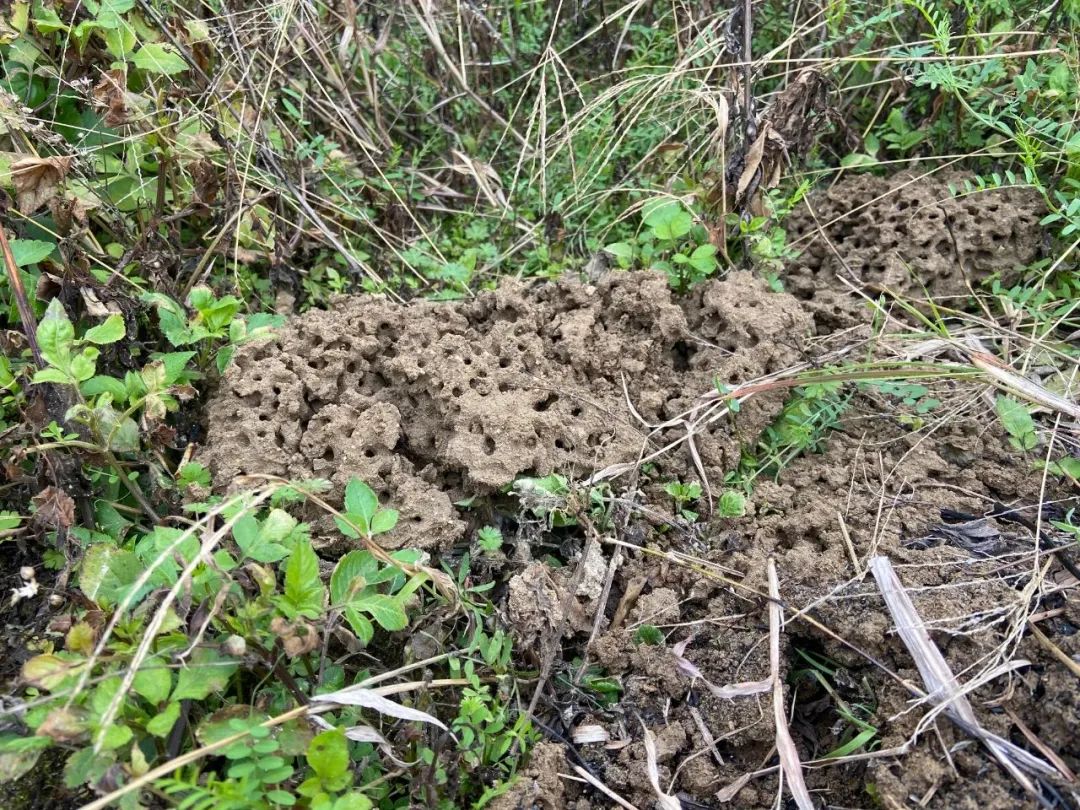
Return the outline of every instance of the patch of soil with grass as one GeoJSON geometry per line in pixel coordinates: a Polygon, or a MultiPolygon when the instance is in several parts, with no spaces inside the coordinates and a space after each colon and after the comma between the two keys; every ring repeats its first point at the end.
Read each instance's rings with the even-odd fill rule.
{"type": "MultiPolygon", "coordinates": [[[[749,272],[734,272],[677,297],[658,273],[610,274],[593,283],[509,281],[464,302],[400,305],[372,297],[338,299],[330,309],[295,317],[269,341],[241,348],[208,410],[209,434],[202,454],[223,486],[250,474],[328,478],[338,504],[348,478],[360,476],[402,517],[384,544],[449,555],[492,515],[514,478],[557,473],[577,482],[601,472],[615,505],[612,522],[552,530],[521,512],[500,518],[517,532],[514,555],[485,563],[502,582],[496,604],[517,637],[520,665],[535,670],[554,659],[534,716],[545,737],[518,783],[491,807],[603,808],[612,804],[581,772],[640,808],[656,806],[642,727],[655,734],[658,784],[689,807],[773,807],[778,786],[771,692],[730,697],[725,687],[769,678],[767,564],[775,559],[787,621],[780,641],[785,708],[810,790],[823,806],[1018,807],[1031,801],[979,743],[940,714],[932,721],[904,684],[923,684],[866,567],[872,556],[887,555],[986,729],[1075,771],[1080,765],[1076,679],[1054,655],[1080,656],[1077,608],[1052,590],[1071,577],[1048,552],[1049,520],[1069,507],[1027,455],[1015,450],[993,416],[992,390],[984,382],[952,379],[934,385],[935,407],[916,413],[883,388],[846,382],[820,451],[786,459],[778,475],[759,474],[743,517],[721,517],[707,506],[782,411],[792,388],[765,388],[746,400],[734,416],[705,420],[717,402],[716,383],[735,386],[844,357],[887,357],[892,343],[872,341],[866,298],[891,293],[959,302],[987,274],[1021,267],[1037,258],[1038,202],[1023,190],[1001,190],[957,201],[943,182],[903,175],[885,180],[860,175],[842,180],[792,217],[793,237],[804,250],[778,294],[749,272]],[[662,484],[674,480],[703,484],[698,519],[677,514],[662,484]],[[1046,643],[1025,630],[1032,611],[1046,614],[1038,623],[1046,643]],[[574,743],[576,732],[600,726],[600,741],[574,743]],[[1026,590],[1042,565],[1050,572],[1037,594],[1026,590]],[[599,676],[617,680],[617,699],[597,687],[599,676]],[[601,541],[577,573],[589,536],[601,541]],[[659,628],[662,644],[649,643],[645,626],[659,628]],[[454,505],[474,497],[482,515],[454,505]]],[[[328,558],[345,548],[313,514],[328,558]]],[[[1049,778],[1043,789],[1066,795],[1063,781],[1049,778]]]]}

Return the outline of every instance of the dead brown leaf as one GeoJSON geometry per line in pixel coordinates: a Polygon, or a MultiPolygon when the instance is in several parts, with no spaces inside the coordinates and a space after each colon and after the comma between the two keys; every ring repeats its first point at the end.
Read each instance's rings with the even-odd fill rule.
{"type": "Polygon", "coordinates": [[[72,156],[54,156],[52,157],[27,157],[11,163],[11,172],[16,194],[16,203],[20,211],[26,214],[34,213],[55,195],[57,187],[71,169],[72,156]]]}
{"type": "Polygon", "coordinates": [[[212,161],[202,158],[191,164],[190,168],[193,180],[196,200],[205,205],[210,206],[215,202],[221,185],[217,168],[212,161]]]}
{"type": "Polygon", "coordinates": [[[271,623],[271,630],[281,638],[286,655],[293,658],[311,651],[318,647],[319,637],[314,626],[303,619],[298,619],[295,623],[291,623],[279,616],[273,619],[271,623]]]}
{"type": "Polygon", "coordinates": [[[104,72],[101,79],[94,87],[92,91],[92,99],[96,108],[104,112],[103,122],[106,126],[112,128],[129,123],[130,119],[130,111],[127,104],[126,95],[126,71],[122,69],[113,69],[104,72]]]}
{"type": "Polygon", "coordinates": [[[48,486],[31,499],[35,508],[34,521],[39,527],[52,529],[69,528],[74,524],[75,504],[74,500],[63,490],[53,486],[48,486]]]}

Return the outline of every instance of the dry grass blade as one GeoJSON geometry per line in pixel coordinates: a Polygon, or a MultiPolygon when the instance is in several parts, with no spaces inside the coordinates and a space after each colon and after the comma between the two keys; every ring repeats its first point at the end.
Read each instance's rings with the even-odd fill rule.
{"type": "Polygon", "coordinates": [[[447,731],[447,727],[435,717],[423,711],[404,706],[389,700],[381,695],[376,690],[363,688],[350,688],[327,694],[321,694],[312,702],[310,710],[315,713],[327,711],[340,706],[356,706],[371,709],[381,714],[407,720],[428,723],[447,731]]]}
{"type": "Polygon", "coordinates": [[[791,737],[787,722],[782,682],[780,676],[780,635],[782,623],[782,609],[779,594],[777,574],[774,560],[770,558],[768,562],[770,661],[770,670],[773,692],[773,702],[775,726],[775,743],[783,772],[789,783],[789,788],[799,810],[814,810],[814,805],[804,781],[800,759],[791,737]]]}
{"type": "Polygon", "coordinates": [[[983,743],[1001,764],[1030,795],[1041,798],[1033,782],[1021,769],[1047,775],[1055,773],[1055,769],[1047,763],[1015,745],[985,730],[980,724],[958,681],[940,651],[934,643],[888,558],[878,555],[871,560],[870,569],[902,640],[915,661],[931,702],[942,706],[946,714],[983,743]]]}
{"type": "Polygon", "coordinates": [[[639,718],[644,732],[644,741],[647,763],[647,774],[650,785],[656,794],[658,803],[662,810],[681,810],[681,803],[677,798],[663,791],[659,783],[659,774],[657,760],[657,752],[655,738],[653,734],[639,718]]]}
{"type": "Polygon", "coordinates": [[[583,768],[575,765],[573,769],[578,776],[605,795],[618,805],[626,810],[639,810],[636,806],[628,802],[605,785],[583,768]]]}

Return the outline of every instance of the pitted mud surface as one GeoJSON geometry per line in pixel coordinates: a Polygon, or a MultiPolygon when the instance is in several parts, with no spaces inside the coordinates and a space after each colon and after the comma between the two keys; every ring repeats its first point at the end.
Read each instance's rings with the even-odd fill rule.
{"type": "MultiPolygon", "coordinates": [[[[627,408],[627,394],[644,421],[653,424],[678,416],[713,386],[714,375],[732,384],[779,370],[800,359],[800,338],[809,332],[810,320],[792,296],[769,294],[765,283],[743,272],[703,286],[693,297],[677,303],[661,274],[614,274],[592,286],[569,280],[537,287],[511,282],[468,303],[401,305],[369,298],[341,299],[330,309],[296,318],[270,342],[241,349],[210,409],[206,457],[221,482],[252,472],[330,479],[339,498],[349,477],[359,475],[402,512],[402,528],[391,540],[395,544],[446,547],[460,538],[463,528],[450,503],[460,497],[491,492],[523,474],[580,476],[614,463],[631,462],[653,446],[645,440],[648,432],[627,408]]],[[[700,452],[712,467],[737,463],[738,440],[719,430],[700,440],[700,452]]],[[[752,434],[769,422],[782,398],[751,407],[740,424],[752,434]]]]}
{"type": "Polygon", "coordinates": [[[885,178],[864,174],[848,175],[814,194],[785,222],[789,243],[802,252],[785,273],[786,288],[808,305],[822,333],[865,320],[865,307],[852,291],[859,288],[872,297],[884,290],[955,304],[983,279],[995,272],[1011,274],[1037,259],[1044,233],[1039,224],[1046,207],[1034,189],[1010,187],[969,194],[953,194],[963,190],[963,175],[942,172],[929,176],[907,172],[885,178]]]}
{"type": "MultiPolygon", "coordinates": [[[[699,462],[715,491],[782,408],[784,391],[754,397],[732,421],[723,419],[695,438],[696,463],[685,444],[658,459],[631,491],[625,476],[611,483],[629,513],[603,536],[693,556],[717,578],[659,556],[623,550],[596,640],[585,650],[612,547],[604,545],[570,599],[566,598],[585,533],[522,531],[516,554],[495,565],[497,606],[517,636],[521,667],[534,670],[554,651],[559,687],[549,685],[537,713],[546,737],[519,782],[492,807],[595,808],[612,806],[598,791],[560,775],[581,766],[636,807],[658,806],[647,773],[642,722],[656,734],[660,784],[692,807],[767,808],[776,803],[776,772],[763,773],[725,794],[742,776],[776,765],[770,696],[718,698],[693,672],[719,687],[768,677],[766,562],[775,558],[785,604],[812,614],[850,647],[794,619],[784,628],[781,656],[792,733],[804,761],[825,756],[852,736],[835,709],[838,696],[880,729],[870,747],[885,752],[911,739],[926,708],[911,708],[908,693],[878,665],[916,684],[918,675],[865,568],[872,555],[888,554],[943,655],[963,682],[1006,656],[1032,662],[973,690],[970,700],[985,727],[1034,752],[1028,732],[1078,770],[1080,702],[1073,678],[1044,646],[1015,628],[1033,565],[1033,532],[1041,500],[1063,499],[1041,517],[1043,529],[1069,506],[1068,493],[1045,492],[1035,457],[1016,452],[996,423],[990,391],[971,383],[947,383],[934,391],[947,405],[916,420],[881,391],[856,388],[823,453],[797,457],[776,480],[758,479],[745,518],[677,518],[661,484],[696,479],[699,462]],[[584,656],[622,686],[616,704],[608,705],[573,679],[572,659],[584,656]],[[832,694],[807,675],[807,654],[830,661],[832,694]],[[571,744],[574,728],[600,724],[610,736],[606,743],[571,744]],[[650,647],[634,635],[643,623],[660,627],[666,642],[650,647]],[[561,569],[544,562],[552,553],[566,558],[561,569]],[[671,648],[686,641],[681,663],[671,648]]],[[[685,432],[677,425],[650,435],[650,426],[688,414],[717,380],[733,385],[819,359],[831,333],[867,324],[864,294],[930,295],[956,305],[990,273],[1008,273],[1038,258],[1040,206],[1025,191],[1001,190],[954,201],[945,181],[855,175],[816,195],[788,222],[792,240],[805,251],[783,277],[788,293],[775,293],[752,275],[738,271],[678,298],[658,274],[610,274],[591,285],[570,279],[538,286],[514,281],[466,302],[402,306],[369,297],[337,300],[330,311],[297,316],[269,342],[242,347],[210,407],[205,457],[223,485],[245,472],[328,478],[339,500],[347,478],[360,475],[403,515],[385,545],[443,552],[468,543],[467,516],[452,505],[461,498],[493,496],[517,476],[558,472],[574,480],[657,449],[685,432]]],[[[908,753],[807,769],[805,778],[821,807],[1007,808],[1029,806],[1016,784],[967,736],[941,719],[908,753]]],[[[1080,609],[1059,593],[1037,603],[1048,615],[1039,626],[1066,655],[1080,656],[1080,609]]]]}

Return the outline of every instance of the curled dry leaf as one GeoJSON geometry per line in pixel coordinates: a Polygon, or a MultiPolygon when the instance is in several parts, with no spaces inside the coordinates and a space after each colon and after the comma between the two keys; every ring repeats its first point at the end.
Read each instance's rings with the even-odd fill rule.
{"type": "Polygon", "coordinates": [[[69,528],[74,524],[75,504],[73,499],[63,490],[50,485],[41,491],[31,499],[35,510],[33,522],[39,527],[45,529],[52,529],[69,528]]]}
{"type": "Polygon", "coordinates": [[[26,214],[34,213],[55,195],[57,187],[71,169],[72,156],[55,156],[53,157],[26,157],[11,163],[11,173],[16,195],[17,209],[26,214]]]}
{"type": "Polygon", "coordinates": [[[282,639],[283,648],[287,656],[294,658],[313,650],[319,645],[319,637],[314,626],[303,619],[299,619],[292,624],[279,616],[273,619],[271,623],[271,630],[282,639]]]}
{"type": "Polygon", "coordinates": [[[771,678],[749,682],[740,682],[723,686],[717,686],[709,681],[704,675],[699,668],[682,655],[692,638],[690,637],[678,643],[673,647],[672,651],[679,669],[692,678],[701,681],[710,692],[715,696],[722,699],[730,699],[754,695],[768,692],[772,686],[771,678]]]}
{"type": "Polygon", "coordinates": [[[107,127],[114,128],[128,123],[130,119],[130,112],[127,105],[126,92],[127,82],[126,71],[122,69],[113,69],[104,72],[101,79],[94,87],[92,91],[92,99],[96,107],[104,113],[103,122],[107,127]]]}
{"type": "Polygon", "coordinates": [[[46,736],[58,743],[72,743],[84,737],[88,727],[85,712],[78,707],[67,708],[62,706],[50,712],[36,731],[36,736],[46,736]]]}
{"type": "Polygon", "coordinates": [[[196,199],[199,203],[209,206],[214,204],[220,190],[221,185],[217,167],[213,162],[205,158],[200,158],[189,165],[193,181],[196,199]]]}

